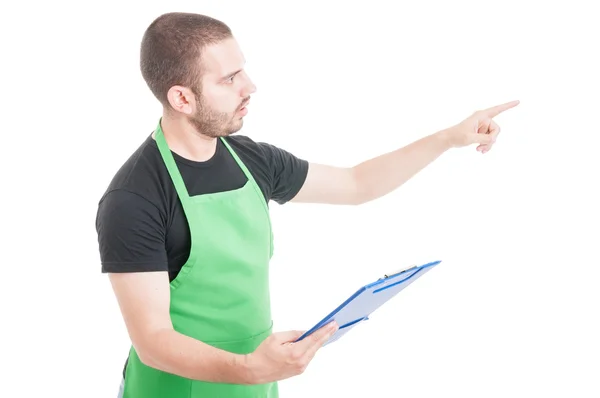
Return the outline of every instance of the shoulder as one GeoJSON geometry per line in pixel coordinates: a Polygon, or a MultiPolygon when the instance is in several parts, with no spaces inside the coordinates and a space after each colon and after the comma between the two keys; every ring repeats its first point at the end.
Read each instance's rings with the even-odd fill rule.
{"type": "Polygon", "coordinates": [[[144,201],[162,209],[164,206],[164,187],[171,181],[168,178],[168,172],[161,161],[160,154],[154,140],[149,135],[142,143],[119,168],[109,183],[99,202],[102,207],[108,205],[113,206],[117,205],[122,206],[131,205],[140,201],[144,201]]]}
{"type": "Polygon", "coordinates": [[[280,204],[282,204],[292,199],[298,192],[304,183],[308,172],[309,162],[297,156],[288,150],[266,142],[258,142],[247,136],[241,135],[234,135],[226,138],[226,140],[242,160],[243,162],[248,164],[251,172],[261,174],[269,188],[270,192],[269,198],[274,200],[280,204]]]}
{"type": "Polygon", "coordinates": [[[167,182],[168,172],[162,169],[158,150],[150,135],[131,155],[116,172],[99,201],[96,218],[96,225],[100,238],[109,234],[131,234],[137,229],[141,230],[151,227],[157,233],[164,229],[167,217],[167,204],[169,196],[165,187],[167,182]]]}

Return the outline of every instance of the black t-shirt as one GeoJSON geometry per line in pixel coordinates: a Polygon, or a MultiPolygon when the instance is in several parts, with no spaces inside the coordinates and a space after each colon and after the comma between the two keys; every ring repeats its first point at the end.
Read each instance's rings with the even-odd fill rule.
{"type": "MultiPolygon", "coordinates": [[[[170,279],[174,279],[188,258],[190,249],[190,232],[181,203],[155,141],[150,135],[124,164],[116,174],[99,202],[96,224],[103,273],[169,271],[170,279]]],[[[270,144],[255,142],[244,135],[233,135],[226,138],[228,143],[247,167],[259,186],[268,205],[270,199],[282,205],[292,199],[302,187],[308,171],[308,162],[270,144]]],[[[245,175],[221,140],[217,140],[216,152],[212,158],[204,162],[190,161],[172,152],[189,194],[194,195],[213,193],[241,188],[247,180],[245,175]]]]}

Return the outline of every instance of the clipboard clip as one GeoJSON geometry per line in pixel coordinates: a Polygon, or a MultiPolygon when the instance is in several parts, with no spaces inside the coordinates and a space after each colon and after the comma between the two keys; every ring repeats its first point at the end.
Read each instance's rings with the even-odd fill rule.
{"type": "Polygon", "coordinates": [[[410,267],[394,271],[390,273],[384,274],[385,275],[377,280],[381,280],[386,279],[392,276],[394,276],[403,272],[409,271],[410,270],[416,268],[416,266],[414,265],[410,267]]]}

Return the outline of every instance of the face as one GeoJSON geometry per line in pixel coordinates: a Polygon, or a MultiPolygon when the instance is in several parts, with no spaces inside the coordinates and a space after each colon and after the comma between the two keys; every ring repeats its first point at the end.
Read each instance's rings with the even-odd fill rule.
{"type": "Polygon", "coordinates": [[[243,118],[248,112],[246,106],[250,99],[250,95],[255,92],[256,88],[244,70],[245,60],[236,40],[232,38],[206,48],[203,54],[203,72],[200,86],[194,90],[194,106],[190,108],[189,121],[201,134],[211,137],[227,136],[240,130],[243,125],[243,118]]]}

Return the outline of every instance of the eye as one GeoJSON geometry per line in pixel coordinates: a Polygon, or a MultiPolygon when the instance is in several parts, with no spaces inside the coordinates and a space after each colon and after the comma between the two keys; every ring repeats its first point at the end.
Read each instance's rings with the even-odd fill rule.
{"type": "Polygon", "coordinates": [[[225,80],[226,83],[233,83],[233,81],[235,77],[235,75],[232,76],[225,80]]]}

